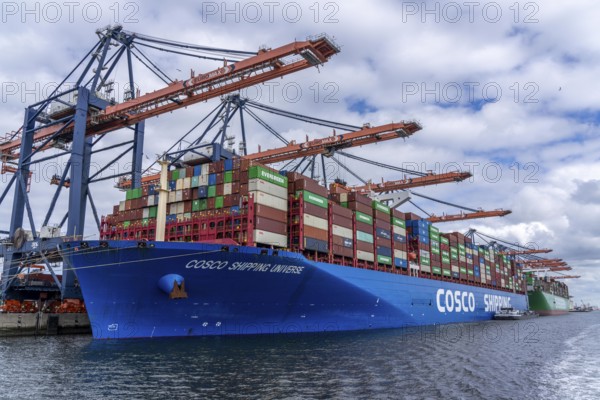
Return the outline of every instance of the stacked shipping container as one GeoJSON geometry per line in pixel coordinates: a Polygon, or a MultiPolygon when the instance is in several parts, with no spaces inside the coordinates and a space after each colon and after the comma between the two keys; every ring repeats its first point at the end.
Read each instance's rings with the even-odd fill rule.
{"type": "MultiPolygon", "coordinates": [[[[180,168],[170,172],[167,210],[166,241],[221,241],[225,243],[286,248],[302,253],[309,259],[356,267],[373,268],[407,274],[420,274],[428,278],[448,280],[523,292],[527,288],[522,278],[522,265],[516,264],[514,258],[494,253],[492,248],[474,245],[470,239],[459,233],[442,233],[428,221],[413,213],[402,213],[368,197],[339,185],[332,185],[330,192],[315,181],[298,173],[291,172],[284,175],[271,168],[243,159],[234,159],[180,168]]],[[[125,200],[113,208],[113,213],[103,218],[101,239],[116,239],[153,240],[155,236],[158,196],[158,188],[152,184],[141,188],[127,191],[125,200]]]]}

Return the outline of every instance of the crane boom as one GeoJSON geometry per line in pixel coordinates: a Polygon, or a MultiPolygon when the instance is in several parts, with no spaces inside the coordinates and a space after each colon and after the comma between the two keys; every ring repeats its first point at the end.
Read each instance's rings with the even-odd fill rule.
{"type": "Polygon", "coordinates": [[[324,138],[316,139],[302,143],[290,142],[289,145],[279,148],[259,152],[245,156],[245,158],[267,164],[290,160],[304,157],[322,154],[326,156],[332,155],[336,150],[346,148],[360,146],[401,137],[405,138],[420,130],[421,126],[415,122],[398,122],[374,127],[366,126],[359,130],[341,135],[334,135],[324,138]]]}
{"type": "MultiPolygon", "coordinates": [[[[262,50],[255,56],[182,81],[178,80],[161,89],[115,105],[110,105],[93,116],[88,118],[86,135],[97,135],[131,125],[149,118],[169,112],[228,93],[327,62],[329,58],[340,51],[339,47],[325,36],[317,39],[291,43],[272,50],[262,50]],[[299,56],[297,60],[287,61],[294,56],[299,56]]],[[[61,138],[72,132],[74,124],[70,122],[69,126],[53,125],[39,130],[35,133],[33,141],[37,143],[46,139],[62,129],[61,138]]],[[[22,143],[20,138],[0,144],[0,154],[3,160],[18,158],[17,151],[22,143]]]]}
{"type": "Polygon", "coordinates": [[[480,211],[469,213],[463,213],[452,215],[432,216],[427,219],[432,223],[451,222],[465,220],[484,218],[495,217],[502,217],[508,215],[513,211],[507,210],[496,210],[492,211],[480,211]]]}
{"type": "Polygon", "coordinates": [[[537,259],[535,260],[523,260],[519,262],[526,265],[536,265],[543,264],[560,263],[564,261],[561,259],[537,259]]]}
{"type": "MultiPolygon", "coordinates": [[[[299,144],[292,141],[289,145],[280,148],[272,149],[247,155],[244,158],[267,164],[272,163],[321,154],[328,155],[340,148],[347,148],[402,137],[406,137],[421,129],[420,125],[414,122],[395,123],[374,127],[366,127],[357,131],[342,135],[334,135],[324,138],[316,139],[299,144]]],[[[160,177],[158,173],[142,177],[142,185],[146,185],[156,183],[160,177]]],[[[131,183],[129,178],[124,178],[118,183],[118,188],[125,189],[130,187],[131,183]]]]}
{"type": "Polygon", "coordinates": [[[576,279],[581,277],[582,276],[568,275],[564,275],[560,276],[556,276],[552,278],[556,280],[559,279],[576,279]]]}
{"type": "Polygon", "coordinates": [[[507,256],[516,255],[524,255],[533,254],[548,253],[552,252],[552,249],[530,249],[526,250],[512,250],[498,253],[501,255],[509,255],[507,256]]]}
{"type": "Polygon", "coordinates": [[[363,193],[372,191],[379,193],[414,188],[412,187],[417,187],[441,184],[442,183],[459,182],[469,178],[473,175],[468,172],[448,172],[450,173],[435,174],[431,173],[425,176],[412,178],[407,178],[400,180],[383,182],[376,184],[371,183],[365,185],[352,187],[352,190],[363,193]]]}

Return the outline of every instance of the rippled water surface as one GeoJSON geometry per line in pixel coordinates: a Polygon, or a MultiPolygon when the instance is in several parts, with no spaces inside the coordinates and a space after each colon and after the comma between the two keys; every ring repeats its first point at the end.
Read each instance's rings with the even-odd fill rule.
{"type": "Polygon", "coordinates": [[[0,338],[0,399],[37,399],[46,398],[79,399],[87,398],[168,399],[242,398],[269,399],[291,398],[442,399],[600,399],[600,311],[514,322],[490,321],[486,323],[361,332],[239,337],[221,337],[110,341],[96,341],[87,336],[11,338],[0,338]]]}

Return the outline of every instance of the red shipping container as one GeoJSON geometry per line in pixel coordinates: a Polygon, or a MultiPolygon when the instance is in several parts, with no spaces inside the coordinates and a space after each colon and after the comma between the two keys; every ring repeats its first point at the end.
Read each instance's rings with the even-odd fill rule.
{"type": "Polygon", "coordinates": [[[374,245],[371,243],[364,242],[362,241],[356,241],[356,249],[360,251],[366,251],[364,252],[374,253],[374,245]]]}
{"type": "Polygon", "coordinates": [[[373,226],[362,222],[356,221],[356,230],[358,230],[367,233],[372,233],[373,231],[373,226]]]}
{"type": "Polygon", "coordinates": [[[285,222],[277,221],[262,217],[255,217],[255,229],[271,232],[282,235],[287,235],[287,223],[285,222]]]}
{"type": "Polygon", "coordinates": [[[335,215],[332,215],[332,224],[340,226],[349,229],[353,229],[352,218],[348,218],[337,215],[333,214],[335,215]]]}
{"type": "Polygon", "coordinates": [[[328,235],[329,237],[328,231],[304,225],[304,237],[307,237],[316,239],[324,241],[328,241],[328,235]]]}
{"type": "Polygon", "coordinates": [[[327,197],[327,189],[319,184],[318,182],[310,178],[304,177],[304,178],[296,180],[294,182],[295,191],[301,190],[305,190],[323,197],[327,197]]]}
{"type": "Polygon", "coordinates": [[[287,224],[287,212],[263,205],[255,205],[255,213],[256,217],[260,217],[269,218],[273,220],[282,222],[287,224]]]}
{"type": "Polygon", "coordinates": [[[332,254],[339,256],[341,256],[351,258],[354,256],[354,250],[350,248],[348,248],[334,244],[333,246],[332,244],[332,254]]]}
{"type": "Polygon", "coordinates": [[[331,212],[334,216],[339,216],[351,219],[353,215],[353,211],[348,208],[346,208],[332,202],[330,202],[331,212]]]}
{"type": "Polygon", "coordinates": [[[352,192],[348,194],[348,202],[356,202],[369,206],[370,209],[371,207],[372,200],[368,197],[359,193],[355,192],[352,192]]]}
{"type": "Polygon", "coordinates": [[[372,210],[370,205],[365,205],[365,204],[354,201],[348,203],[348,208],[352,210],[361,212],[368,215],[372,215],[372,210]]]}

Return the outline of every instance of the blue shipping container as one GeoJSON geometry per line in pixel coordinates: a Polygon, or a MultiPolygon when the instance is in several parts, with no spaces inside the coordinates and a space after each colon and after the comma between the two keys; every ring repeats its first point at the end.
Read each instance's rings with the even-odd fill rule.
{"type": "Polygon", "coordinates": [[[200,165],[196,165],[198,166],[194,166],[194,176],[200,176],[202,171],[202,166],[200,165]]]}
{"type": "Polygon", "coordinates": [[[377,246],[377,254],[379,255],[388,257],[392,257],[392,250],[389,248],[384,247],[380,246],[377,246]]]}
{"type": "Polygon", "coordinates": [[[198,189],[198,198],[203,199],[208,197],[208,187],[206,186],[200,186],[198,189]]]}
{"type": "Polygon", "coordinates": [[[216,178],[216,174],[209,174],[209,181],[208,179],[209,186],[213,186],[217,184],[216,178]]]}
{"type": "Polygon", "coordinates": [[[304,245],[305,249],[322,252],[328,252],[329,248],[328,247],[328,243],[325,241],[320,240],[312,238],[305,237],[304,240],[304,245]]]}
{"type": "Polygon", "coordinates": [[[233,160],[230,159],[226,159],[224,162],[224,170],[227,171],[231,171],[233,168],[233,160]]]}
{"type": "Polygon", "coordinates": [[[394,261],[394,265],[399,268],[401,267],[402,268],[406,269],[408,266],[408,261],[404,259],[399,258],[395,258],[394,261]]]}
{"type": "Polygon", "coordinates": [[[390,240],[391,239],[391,235],[390,231],[386,230],[382,228],[376,228],[376,231],[377,237],[386,239],[390,240]]]}

